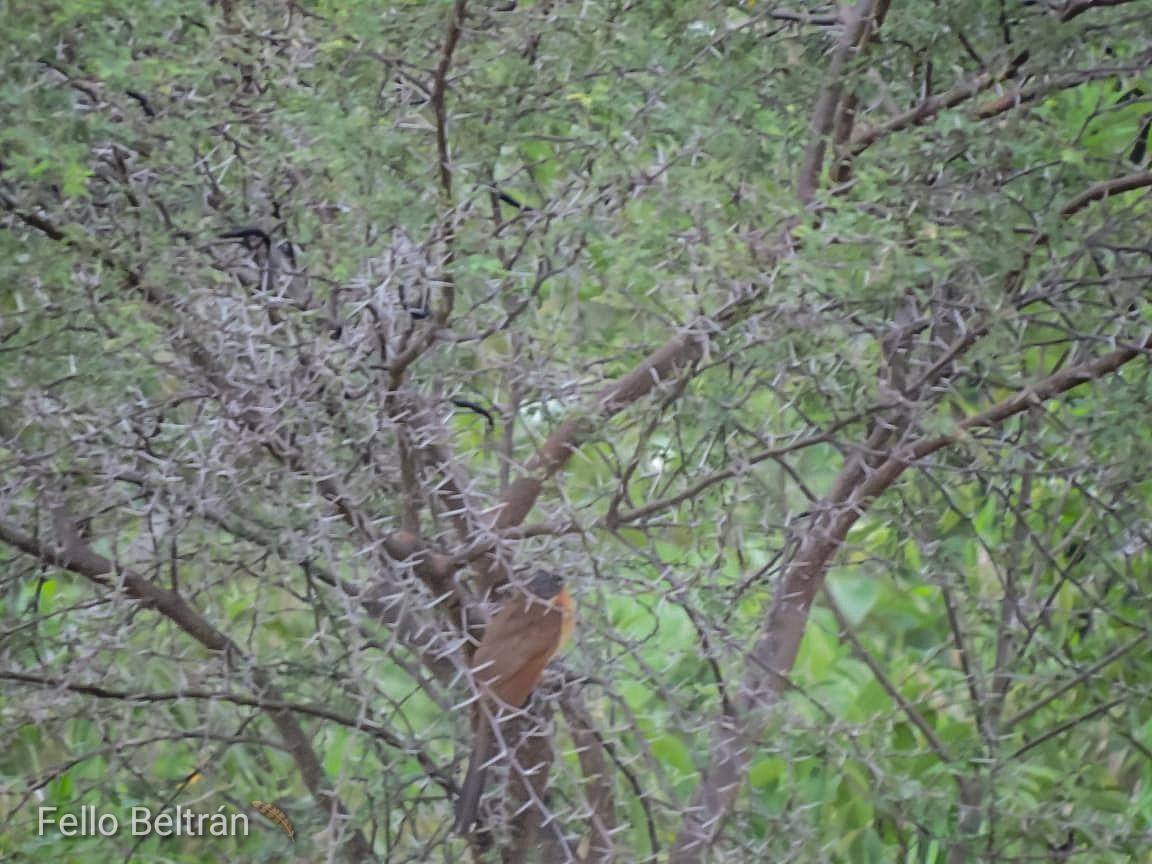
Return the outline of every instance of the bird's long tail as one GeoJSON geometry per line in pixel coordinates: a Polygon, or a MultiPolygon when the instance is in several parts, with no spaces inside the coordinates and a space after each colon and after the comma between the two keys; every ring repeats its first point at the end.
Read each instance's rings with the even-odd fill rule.
{"type": "Polygon", "coordinates": [[[487,769],[487,763],[491,757],[493,736],[485,717],[479,716],[469,766],[461,792],[456,805],[456,818],[453,830],[460,835],[468,834],[476,819],[479,802],[483,791],[487,769]]]}

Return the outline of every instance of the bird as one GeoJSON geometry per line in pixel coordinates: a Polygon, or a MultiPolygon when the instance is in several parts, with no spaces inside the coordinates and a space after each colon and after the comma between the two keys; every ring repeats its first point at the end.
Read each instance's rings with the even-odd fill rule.
{"type": "Polygon", "coordinates": [[[469,766],[456,806],[455,832],[466,835],[475,823],[488,765],[493,756],[497,739],[492,726],[502,708],[522,709],[540,681],[547,664],[570,636],[575,624],[575,607],[561,575],[540,571],[524,584],[516,586],[487,626],[471,662],[472,674],[480,701],[476,715],[469,766]]]}

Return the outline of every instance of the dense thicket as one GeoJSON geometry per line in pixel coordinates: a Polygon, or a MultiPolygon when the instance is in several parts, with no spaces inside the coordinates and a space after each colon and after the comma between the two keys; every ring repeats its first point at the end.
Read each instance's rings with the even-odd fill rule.
{"type": "Polygon", "coordinates": [[[807,3],[657,2],[63,2],[6,6],[0,103],[0,735],[0,853],[6,860],[307,861],[1129,861],[1152,844],[1150,309],[1152,2],[1115,0],[807,3]],[[448,834],[469,734],[467,659],[503,584],[540,568],[564,574],[580,607],[578,635],[508,736],[477,835],[448,834]],[[38,829],[38,811],[177,806],[251,815],[251,837],[66,837],[38,829]],[[251,802],[274,802],[295,825],[295,847],[251,802]]]}

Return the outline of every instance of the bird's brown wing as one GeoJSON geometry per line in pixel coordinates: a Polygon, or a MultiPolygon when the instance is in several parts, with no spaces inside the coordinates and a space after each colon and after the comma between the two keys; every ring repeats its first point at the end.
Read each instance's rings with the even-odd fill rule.
{"type": "Polygon", "coordinates": [[[526,604],[517,601],[503,609],[491,620],[473,659],[474,675],[478,683],[503,702],[514,707],[521,707],[527,700],[548,661],[559,647],[562,638],[564,617],[560,611],[538,602],[526,608],[526,604]]]}

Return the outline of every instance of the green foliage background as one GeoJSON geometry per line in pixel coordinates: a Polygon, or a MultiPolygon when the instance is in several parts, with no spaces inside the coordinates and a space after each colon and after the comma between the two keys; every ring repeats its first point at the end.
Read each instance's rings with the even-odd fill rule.
{"type": "MultiPolygon", "coordinates": [[[[400,527],[401,494],[396,439],[375,396],[343,401],[331,416],[296,360],[303,344],[346,392],[375,393],[382,377],[365,353],[328,338],[322,313],[288,309],[292,338],[244,339],[261,310],[205,249],[233,225],[272,224],[302,248],[318,309],[337,302],[354,333],[373,302],[400,328],[399,282],[435,303],[442,259],[396,277],[396,238],[429,250],[452,222],[456,313],[441,345],[421,356],[405,385],[429,401],[456,394],[511,408],[494,434],[478,415],[457,411],[445,422],[480,509],[498,503],[505,424],[522,463],[558,422],[676,331],[706,319],[748,284],[770,287],[737,327],[716,330],[693,381],[667,409],[645,403],[598,431],[539,502],[539,519],[584,527],[520,542],[516,557],[574,574],[582,634],[565,659],[566,675],[583,676],[594,720],[645,796],[617,777],[621,860],[657,860],[671,842],[709,756],[710,726],[738,675],[773,597],[773,575],[813,502],[832,487],[854,435],[754,464],[649,519],[614,524],[609,515],[678,493],[694,480],[815,429],[860,425],[884,403],[882,337],[908,301],[983,332],[918,423],[938,434],[1055,369],[1143,339],[1149,325],[1148,190],[1126,192],[1067,219],[1059,208],[1091,185],[1135,169],[1129,155],[1148,115],[1151,86],[1146,2],[1063,21],[1033,5],[992,2],[894,4],[875,45],[850,69],[864,128],[917,103],[930,62],[937,92],[979,73],[965,40],[997,71],[1027,46],[1029,74],[991,89],[1050,87],[1014,110],[981,119],[969,103],[882,138],[857,156],[851,181],[804,210],[793,193],[835,30],[776,21],[771,3],[521,3],[473,8],[448,83],[451,195],[440,184],[431,89],[451,2],[146,3],[70,2],[3,5],[0,186],[7,213],[34,214],[59,228],[60,237],[9,217],[0,233],[0,431],[1,517],[42,526],[45,489],[91,516],[93,549],[175,585],[298,702],[381,723],[452,771],[465,734],[458,687],[426,684],[385,629],[317,582],[289,550],[305,548],[340,577],[363,585],[374,566],[312,480],[336,472],[380,531],[400,527]],[[246,387],[269,382],[294,397],[275,408],[311,471],[277,462],[235,430],[237,411],[190,375],[188,336],[219,351],[246,387]],[[798,252],[769,267],[751,250],[799,215],[798,252]],[[126,492],[127,470],[167,477],[126,492]],[[535,209],[518,212],[492,199],[497,187],[535,209]],[[1062,74],[1109,69],[1075,86],[1058,86],[1062,74]],[[145,433],[157,461],[127,455],[145,433]],[[179,303],[158,311],[153,288],[179,303]]],[[[960,835],[978,838],[977,861],[1041,860],[1070,833],[1088,861],[1142,860],[1152,838],[1152,660],[1148,640],[1152,444],[1147,363],[1139,360],[1113,376],[963,441],[902,480],[857,523],[828,580],[829,594],[812,613],[789,691],[757,751],[716,860],[942,862],[960,835]],[[980,802],[974,826],[964,822],[963,788],[980,802]]],[[[13,860],[322,860],[331,838],[267,721],[223,699],[109,700],[6,682],[0,701],[0,856],[13,860]],[[230,840],[36,837],[35,806],[242,805],[273,799],[297,822],[296,847],[270,829],[230,840]]],[[[206,653],[164,619],[0,545],[0,659],[4,667],[120,691],[243,690],[246,672],[206,653]]],[[[414,754],[355,728],[303,716],[328,776],[383,860],[456,860],[464,845],[443,835],[449,805],[414,754]]],[[[580,805],[579,763],[561,724],[556,800],[573,815],[580,805]]],[[[425,529],[448,552],[457,540],[438,523],[425,529]]]]}

